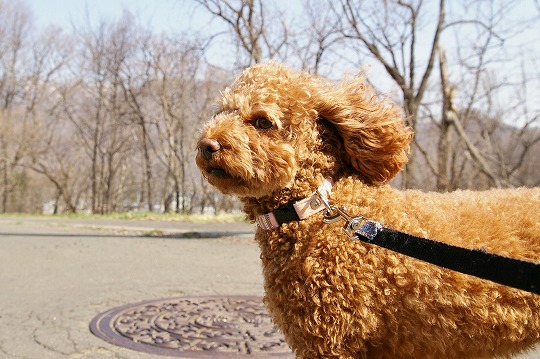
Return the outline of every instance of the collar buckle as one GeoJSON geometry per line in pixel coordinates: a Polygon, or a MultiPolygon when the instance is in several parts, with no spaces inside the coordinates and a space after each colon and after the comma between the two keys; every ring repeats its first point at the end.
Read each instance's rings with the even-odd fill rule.
{"type": "Polygon", "coordinates": [[[328,178],[320,185],[315,193],[308,197],[298,201],[293,201],[269,213],[264,214],[257,217],[258,226],[265,230],[270,230],[278,227],[284,223],[294,221],[303,220],[316,213],[328,208],[327,196],[331,192],[332,184],[332,180],[328,178]]]}

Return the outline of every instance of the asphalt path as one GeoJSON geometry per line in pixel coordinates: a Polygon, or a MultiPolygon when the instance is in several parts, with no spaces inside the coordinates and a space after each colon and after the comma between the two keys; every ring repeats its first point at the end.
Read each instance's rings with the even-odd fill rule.
{"type": "MultiPolygon", "coordinates": [[[[0,359],[59,359],[66,358],[143,359],[160,357],[112,345],[89,333],[88,325],[95,316],[109,309],[127,304],[172,297],[221,295],[264,295],[258,247],[253,240],[253,226],[246,223],[211,223],[201,224],[171,221],[72,219],[12,216],[0,216],[0,359]]],[[[539,350],[519,358],[540,359],[539,350]]]]}
{"type": "Polygon", "coordinates": [[[189,296],[228,295],[263,295],[263,289],[258,246],[253,241],[253,227],[248,224],[198,224],[178,222],[60,219],[0,216],[0,358],[46,359],[73,358],[156,358],[156,356],[114,346],[92,335],[88,328],[90,322],[96,315],[114,307],[155,299],[189,296]],[[147,237],[149,233],[162,235],[147,237]]]}

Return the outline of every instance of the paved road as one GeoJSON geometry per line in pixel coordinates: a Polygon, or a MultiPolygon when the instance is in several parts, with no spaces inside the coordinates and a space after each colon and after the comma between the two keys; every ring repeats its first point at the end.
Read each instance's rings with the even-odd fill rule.
{"type": "MultiPolygon", "coordinates": [[[[174,222],[37,218],[27,217],[0,217],[0,359],[55,359],[70,358],[93,359],[146,359],[154,356],[111,345],[92,335],[88,329],[88,324],[96,315],[109,309],[131,303],[171,297],[203,295],[263,295],[258,246],[251,240],[253,228],[250,224],[197,224],[174,222]],[[164,234],[160,237],[142,237],[149,232],[164,234]]],[[[540,350],[520,358],[540,359],[540,350]]]]}
{"type": "Polygon", "coordinates": [[[48,359],[71,358],[120,358],[133,359],[157,357],[111,345],[93,336],[88,329],[88,325],[94,316],[111,308],[130,303],[163,298],[200,295],[262,295],[262,281],[258,248],[251,238],[253,229],[249,224],[225,225],[221,224],[203,225],[171,222],[116,221],[45,219],[0,216],[0,358],[48,359]],[[208,232],[215,237],[217,232],[234,234],[234,238],[195,239],[198,233],[208,232]],[[167,237],[141,237],[142,233],[159,231],[170,235],[167,237]]]}

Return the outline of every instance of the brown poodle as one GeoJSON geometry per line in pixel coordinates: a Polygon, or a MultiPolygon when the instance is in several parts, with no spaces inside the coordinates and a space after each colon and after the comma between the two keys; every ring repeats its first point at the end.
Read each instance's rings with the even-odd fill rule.
{"type": "Polygon", "coordinates": [[[265,63],[248,68],[222,95],[217,113],[204,128],[196,161],[207,180],[222,192],[239,196],[249,219],[260,223],[255,236],[261,250],[266,293],[265,301],[272,317],[299,358],[479,358],[506,357],[531,347],[540,340],[540,296],[434,266],[364,242],[352,240],[341,231],[342,223],[325,223],[317,202],[308,213],[298,210],[298,218],[282,223],[276,209],[296,200],[295,207],[309,207],[317,189],[333,204],[347,206],[349,214],[362,215],[397,230],[466,248],[484,248],[487,252],[540,262],[540,189],[493,190],[484,192],[460,191],[445,194],[395,190],[386,184],[405,166],[412,131],[403,125],[403,114],[397,107],[374,94],[361,78],[338,84],[274,63],[265,63]]]}

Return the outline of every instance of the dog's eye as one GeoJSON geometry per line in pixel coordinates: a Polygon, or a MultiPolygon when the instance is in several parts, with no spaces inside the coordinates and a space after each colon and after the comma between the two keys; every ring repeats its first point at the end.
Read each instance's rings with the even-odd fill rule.
{"type": "Polygon", "coordinates": [[[257,117],[254,121],[254,126],[259,129],[263,129],[264,130],[273,127],[273,123],[269,120],[263,117],[257,117]]]}

